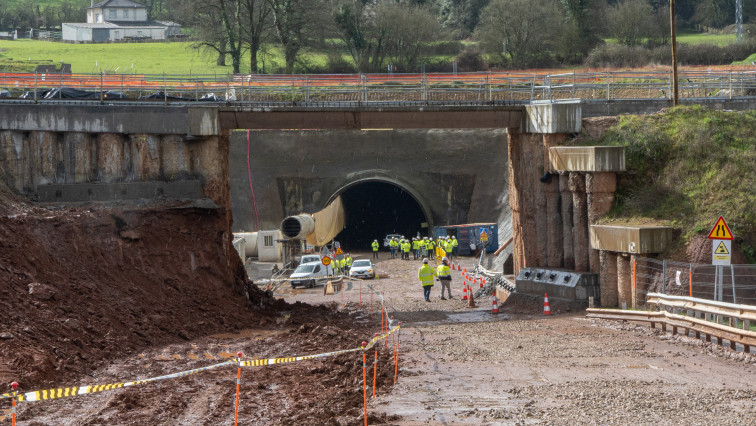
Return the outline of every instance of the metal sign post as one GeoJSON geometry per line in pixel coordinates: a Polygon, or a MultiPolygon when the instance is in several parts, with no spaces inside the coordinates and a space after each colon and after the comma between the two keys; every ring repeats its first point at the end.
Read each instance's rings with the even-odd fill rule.
{"type": "MultiPolygon", "coordinates": [[[[723,281],[724,270],[723,266],[731,266],[732,246],[733,235],[724,218],[721,215],[707,237],[712,241],[712,265],[716,265],[715,283],[714,292],[714,299],[718,301],[723,301],[723,281]]],[[[735,292],[733,283],[733,298],[735,292]]]]}

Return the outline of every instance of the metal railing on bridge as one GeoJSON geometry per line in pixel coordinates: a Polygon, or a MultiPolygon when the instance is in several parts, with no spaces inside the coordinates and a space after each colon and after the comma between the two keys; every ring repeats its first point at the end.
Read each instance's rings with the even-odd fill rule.
{"type": "MultiPolygon", "coordinates": [[[[48,100],[81,99],[87,95],[89,100],[109,101],[115,100],[174,103],[203,101],[207,102],[312,104],[331,103],[350,103],[359,104],[412,102],[478,104],[518,104],[541,100],[581,99],[586,100],[659,100],[671,99],[672,73],[664,71],[608,71],[604,72],[576,72],[557,74],[534,74],[506,72],[451,74],[362,74],[340,75],[151,75],[121,74],[54,74],[0,73],[0,97],[38,102],[48,100]],[[73,98],[63,88],[70,88],[90,92],[73,98]]],[[[756,96],[756,71],[746,70],[719,71],[688,70],[679,72],[679,98],[704,98],[727,99],[756,96]]]]}

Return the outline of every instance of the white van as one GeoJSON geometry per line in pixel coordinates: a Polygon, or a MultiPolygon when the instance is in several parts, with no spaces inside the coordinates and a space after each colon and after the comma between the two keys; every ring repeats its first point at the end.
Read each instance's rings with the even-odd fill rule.
{"type": "Polygon", "coordinates": [[[303,263],[298,266],[289,278],[290,283],[292,288],[296,288],[296,286],[310,287],[314,287],[318,284],[327,280],[329,275],[333,275],[333,270],[330,266],[326,266],[319,262],[314,262],[310,263],[303,263]]]}
{"type": "Polygon", "coordinates": [[[321,263],[322,259],[321,259],[320,255],[314,254],[316,255],[303,255],[300,260],[300,265],[302,265],[312,263],[321,263]]]}

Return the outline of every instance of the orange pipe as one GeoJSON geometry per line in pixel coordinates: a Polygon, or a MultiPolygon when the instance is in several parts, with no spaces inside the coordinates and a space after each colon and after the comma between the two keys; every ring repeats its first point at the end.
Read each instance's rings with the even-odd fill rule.
{"type": "Polygon", "coordinates": [[[241,361],[242,353],[239,351],[238,356],[239,365],[237,375],[236,390],[235,413],[234,425],[237,426],[238,424],[239,399],[240,389],[241,366],[241,361]]]}
{"type": "MultiPolygon", "coordinates": [[[[367,426],[367,396],[366,373],[366,354],[363,349],[363,393],[364,413],[364,422],[365,426],[367,426]]],[[[366,343],[367,342],[363,342],[363,348],[365,347],[366,343]]]]}
{"type": "Polygon", "coordinates": [[[692,297],[692,264],[689,264],[689,296],[692,297]]]}

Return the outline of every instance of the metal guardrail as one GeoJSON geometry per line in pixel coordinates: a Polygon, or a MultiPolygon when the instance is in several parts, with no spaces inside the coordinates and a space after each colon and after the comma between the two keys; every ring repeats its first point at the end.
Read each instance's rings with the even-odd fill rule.
{"type": "MultiPolygon", "coordinates": [[[[47,90],[69,88],[93,91],[101,102],[119,101],[108,97],[108,92],[115,92],[125,95],[124,101],[144,100],[146,96],[155,95],[151,102],[173,103],[199,100],[204,96],[215,94],[217,101],[239,103],[283,102],[307,105],[322,102],[372,103],[380,102],[443,102],[519,104],[542,100],[580,99],[587,100],[671,100],[672,73],[664,71],[608,71],[604,72],[576,72],[557,74],[536,74],[497,72],[455,74],[356,74],[334,75],[170,75],[102,74],[52,74],[0,73],[0,90],[7,90],[6,96],[16,99],[27,93],[26,101],[41,102],[47,90]]],[[[703,98],[726,99],[756,96],[756,71],[744,69],[727,71],[685,70],[679,73],[679,98],[703,98]]]]}
{"type": "Polygon", "coordinates": [[[671,327],[672,334],[678,334],[679,330],[685,330],[682,334],[689,336],[692,332],[698,340],[703,333],[707,342],[711,342],[714,337],[719,345],[723,345],[723,341],[728,340],[730,349],[737,350],[737,344],[742,345],[744,353],[750,353],[751,346],[756,346],[756,331],[751,330],[752,324],[756,325],[756,306],[733,304],[680,296],[669,296],[651,292],[648,296],[648,304],[658,307],[659,311],[643,311],[612,309],[601,309],[589,308],[587,317],[625,321],[637,321],[650,322],[652,329],[659,323],[663,332],[667,331],[667,327],[671,327]]]}

